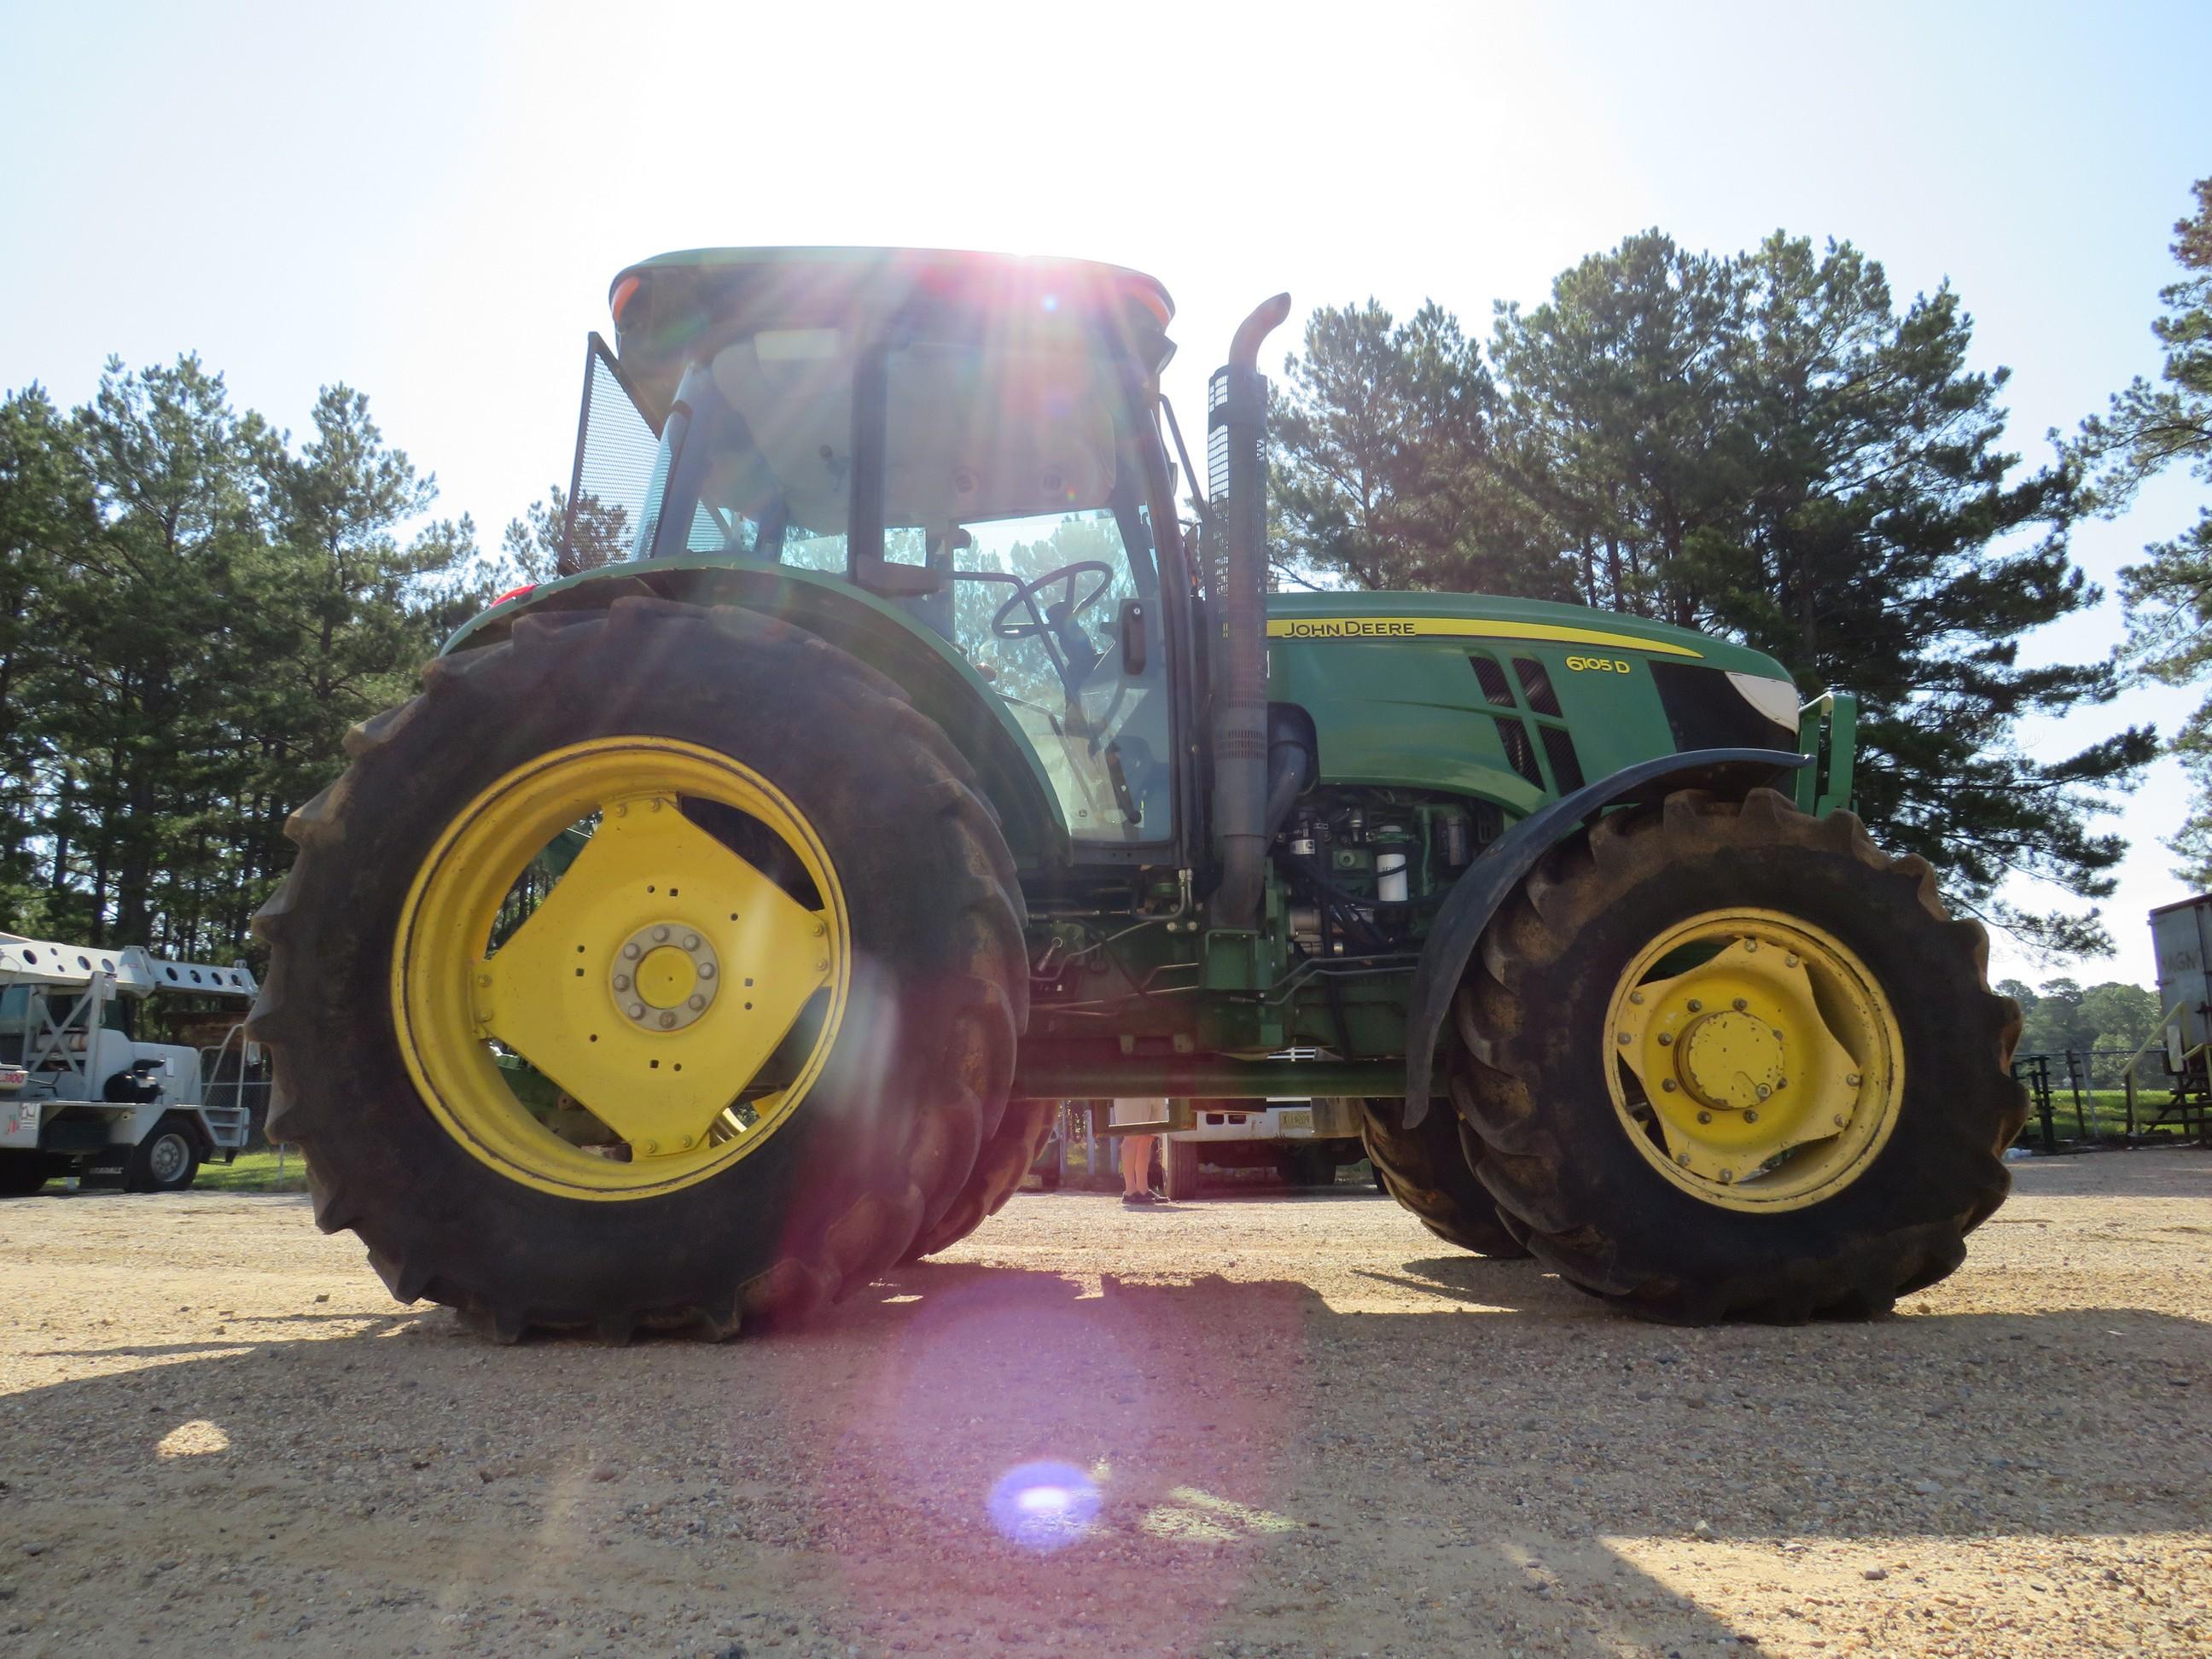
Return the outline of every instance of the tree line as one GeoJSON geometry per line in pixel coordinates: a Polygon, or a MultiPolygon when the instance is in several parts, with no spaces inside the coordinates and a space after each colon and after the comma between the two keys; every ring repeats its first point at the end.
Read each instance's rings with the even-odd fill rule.
{"type": "Polygon", "coordinates": [[[348,726],[410,694],[417,669],[444,633],[479,608],[505,572],[479,555],[470,520],[428,520],[437,488],[379,433],[363,395],[342,385],[324,389],[300,441],[233,404],[220,376],[191,356],[136,372],[112,361],[86,404],[64,412],[35,384],[0,401],[0,914],[9,930],[91,943],[144,943],[161,952],[224,961],[246,949],[248,919],[289,864],[283,820],[335,776],[348,726]]]}
{"type": "MultiPolygon", "coordinates": [[[[2205,468],[2212,332],[2205,325],[2206,185],[2198,209],[2176,252],[2198,274],[2166,296],[2175,318],[2159,326],[2184,365],[2179,385],[2135,388],[2044,465],[2028,466],[2006,441],[2005,372],[1970,368],[1972,319],[1949,284],[1899,305],[1879,263],[1852,246],[1779,234],[1734,255],[1687,250],[1655,229],[1560,273],[1541,304],[1497,306],[1486,348],[1433,301],[1402,322],[1374,301],[1316,310],[1274,392],[1273,506],[1278,581],[1308,586],[1480,591],[1579,603],[1723,634],[1775,654],[1805,694],[1848,689],[1860,698],[1857,808],[1881,843],[1934,863],[1953,904],[2060,953],[2107,950],[2110,934],[2089,902],[2109,895],[2127,840],[2097,825],[2160,749],[2154,730],[2136,726],[2068,754],[2034,753],[2019,737],[2022,720],[2110,701],[2137,671],[2192,679],[2212,665],[2212,545],[2204,525],[2126,574],[2138,659],[2026,664],[2023,635],[2086,611],[2103,598],[2070,557],[2069,533],[2086,514],[2124,506],[2132,483],[2183,441],[2205,468]],[[2021,905],[1996,893],[2016,873],[2057,901],[2021,905]]],[[[2183,733],[2182,748],[2212,787],[2212,708],[2183,733]]],[[[2212,872],[2210,812],[2184,849],[2200,879],[2212,872]]]]}

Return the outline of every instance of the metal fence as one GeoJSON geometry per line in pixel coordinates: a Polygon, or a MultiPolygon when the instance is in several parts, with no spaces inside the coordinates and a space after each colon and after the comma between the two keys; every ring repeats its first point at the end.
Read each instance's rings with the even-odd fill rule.
{"type": "Polygon", "coordinates": [[[2016,1054],[2012,1070],[2028,1091],[2031,1114],[2020,1141],[2052,1152],[2065,1144],[2142,1144],[2171,1139],[2174,1134],[2203,1139],[2206,1132],[2205,1077],[2197,1065],[2179,1078],[2168,1071],[2164,1050],[2148,1042],[2134,1051],[2098,1048],[2016,1054]]]}

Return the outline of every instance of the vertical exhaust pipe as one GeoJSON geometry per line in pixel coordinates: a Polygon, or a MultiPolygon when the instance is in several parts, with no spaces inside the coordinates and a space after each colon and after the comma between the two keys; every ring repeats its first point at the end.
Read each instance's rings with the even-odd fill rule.
{"type": "Polygon", "coordinates": [[[1225,464],[1227,544],[1220,574],[1221,628],[1212,683],[1212,840],[1222,875],[1210,905],[1214,926],[1244,929],[1256,925],[1263,889],[1268,757],[1265,618],[1267,559],[1265,496],[1267,382],[1255,366],[1263,340],[1290,314],[1291,296],[1281,293],[1255,308],[1235,332],[1228,364],[1216,374],[1209,423],[1209,465],[1218,458],[1225,464]]]}

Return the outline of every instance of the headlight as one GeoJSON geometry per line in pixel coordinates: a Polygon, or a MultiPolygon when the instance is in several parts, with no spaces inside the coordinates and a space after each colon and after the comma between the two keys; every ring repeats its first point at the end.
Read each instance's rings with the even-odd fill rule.
{"type": "Polygon", "coordinates": [[[1792,681],[1728,670],[1726,678],[1744,698],[1765,718],[1778,725],[1796,730],[1799,723],[1799,699],[1792,681]]]}

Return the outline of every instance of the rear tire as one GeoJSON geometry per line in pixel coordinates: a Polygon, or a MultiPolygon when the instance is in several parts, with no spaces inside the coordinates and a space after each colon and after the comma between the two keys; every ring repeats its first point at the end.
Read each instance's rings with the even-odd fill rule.
{"type": "MultiPolygon", "coordinates": [[[[902,1259],[909,1262],[938,1253],[970,1235],[982,1222],[996,1213],[1019,1187],[1049,1134],[1060,1103],[1055,1101],[1017,1101],[1008,1103],[999,1128],[977,1157],[973,1172],[949,1207],[933,1225],[925,1228],[902,1259]]],[[[1057,1170],[1047,1178],[1048,1187],[1058,1186],[1057,1170]]]]}
{"type": "Polygon", "coordinates": [[[158,1120],[153,1130],[131,1152],[124,1169],[123,1183],[125,1190],[142,1194],[185,1190],[192,1185],[202,1159],[197,1133],[189,1119],[172,1113],[158,1120]]]}
{"type": "Polygon", "coordinates": [[[1200,1145],[1198,1141],[1163,1137],[1158,1145],[1163,1191],[1170,1200],[1186,1200],[1196,1198],[1200,1184],[1200,1145]]]}
{"type": "Polygon", "coordinates": [[[1396,1099],[1362,1100],[1362,1135],[1377,1184],[1439,1238],[1462,1249],[1497,1257],[1524,1257],[1529,1252],[1514,1237],[1476,1171],[1482,1144],[1447,1107],[1434,1102],[1420,1124],[1409,1130],[1403,1127],[1403,1102],[1396,1099]]]}
{"type": "Polygon", "coordinates": [[[351,769],[287,825],[301,852],[291,874],[255,923],[272,952],[252,1031],[276,1056],[269,1133],[304,1149],[319,1225],[357,1231],[394,1296],[451,1304],[489,1336],[511,1341],[532,1327],[589,1329],[614,1342],[647,1325],[733,1335],[743,1322],[802,1314],[868,1281],[951,1211],[1000,1118],[1029,1002],[1021,899],[1005,842],[965,761],[891,683],[818,638],[753,612],[624,598],[606,611],[525,617],[508,641],[440,659],[427,668],[423,695],[350,733],[351,769]],[[394,1014],[395,951],[416,873],[488,787],[556,751],[625,737],[714,750],[774,783],[817,838],[844,896],[850,934],[852,998],[818,1073],[770,1135],[700,1179],[573,1195],[514,1176],[461,1139],[425,1103],[394,1014]]]}
{"type": "MultiPolygon", "coordinates": [[[[1986,986],[1986,939],[1979,925],[1948,915],[1923,860],[1884,856],[1848,812],[1814,820],[1769,789],[1735,801],[1681,791],[1656,808],[1613,813],[1550,854],[1491,924],[1457,999],[1449,1059],[1455,1104],[1481,1136],[1481,1179],[1536,1255],[1571,1281],[1641,1316],[1675,1323],[1869,1316],[1948,1274],[1964,1260],[1966,1236],[2002,1202],[2010,1182],[2001,1157],[2026,1118],[2027,1097],[2008,1070],[2021,1012],[1986,986]],[[1859,1127],[1850,1100],[1830,1140],[1808,1139],[1735,1186],[1668,1171],[1656,1133],[1632,1139],[1613,1091],[1626,1068],[1619,999],[1639,954],[1704,916],[1726,913],[1771,915],[1856,964],[1894,1025],[1898,1054],[1887,1069],[1849,1049],[1883,1100],[1881,1138],[1767,1204],[1754,1189],[1798,1158],[1838,1158],[1859,1127]]],[[[1800,1090],[1757,1097],[1770,1120],[1788,1116],[1808,1085],[1802,1047],[1785,1068],[1800,1090]]],[[[1670,1076],[1663,1116],[1686,1100],[1670,1076]]],[[[1674,1064],[1692,1060],[1689,1027],[1674,1064]]],[[[1652,1006],[1673,995],[1651,981],[1652,1006]]]]}

